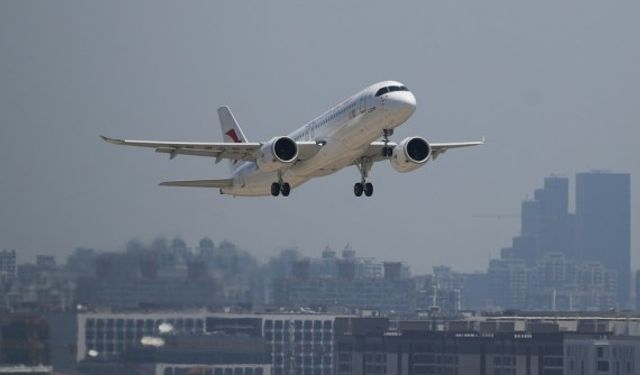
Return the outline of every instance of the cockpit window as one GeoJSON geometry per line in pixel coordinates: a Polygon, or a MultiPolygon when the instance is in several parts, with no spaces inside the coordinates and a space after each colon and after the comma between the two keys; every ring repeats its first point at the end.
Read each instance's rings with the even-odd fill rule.
{"type": "Polygon", "coordinates": [[[375,95],[377,97],[385,94],[390,92],[401,91],[409,91],[408,87],[402,86],[387,86],[378,90],[375,95]]]}
{"type": "Polygon", "coordinates": [[[384,87],[380,89],[376,92],[375,96],[377,96],[375,97],[388,93],[388,87],[384,87]]]}

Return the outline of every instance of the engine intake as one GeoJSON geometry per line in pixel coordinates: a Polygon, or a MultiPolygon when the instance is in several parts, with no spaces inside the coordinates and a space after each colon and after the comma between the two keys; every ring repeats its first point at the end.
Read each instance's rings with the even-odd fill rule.
{"type": "Polygon", "coordinates": [[[430,159],[431,153],[431,148],[426,140],[420,137],[408,137],[394,147],[390,162],[393,168],[398,172],[407,172],[412,171],[422,166],[430,159]]]}
{"type": "Polygon", "coordinates": [[[259,169],[266,172],[270,172],[285,168],[297,160],[298,152],[298,148],[296,142],[292,139],[288,137],[275,137],[261,147],[259,156],[256,161],[259,169]]]}

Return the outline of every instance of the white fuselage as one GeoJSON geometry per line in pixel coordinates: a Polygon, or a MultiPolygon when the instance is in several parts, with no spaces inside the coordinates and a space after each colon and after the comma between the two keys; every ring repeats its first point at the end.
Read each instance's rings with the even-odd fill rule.
{"type": "Polygon", "coordinates": [[[360,158],[367,149],[370,143],[380,138],[384,129],[393,129],[404,123],[415,111],[416,99],[410,91],[395,91],[376,96],[376,92],[383,87],[392,85],[403,86],[400,82],[386,81],[372,85],[340,103],[287,136],[296,141],[313,141],[324,144],[318,153],[309,159],[297,162],[292,166],[277,172],[265,172],[260,170],[255,162],[243,162],[233,172],[233,186],[221,189],[221,193],[239,196],[260,196],[271,195],[270,188],[272,183],[278,181],[280,177],[294,188],[314,177],[328,175],[352,164],[360,158]]]}

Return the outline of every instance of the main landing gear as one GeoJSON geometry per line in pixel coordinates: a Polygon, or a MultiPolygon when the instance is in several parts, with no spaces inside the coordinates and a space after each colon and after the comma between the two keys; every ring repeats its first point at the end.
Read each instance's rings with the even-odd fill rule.
{"type": "Polygon", "coordinates": [[[367,178],[372,166],[373,162],[370,158],[366,157],[361,157],[356,165],[361,173],[361,182],[354,183],[354,194],[359,197],[363,194],[368,197],[372,196],[373,192],[373,187],[372,183],[366,181],[367,178]]]}
{"type": "Polygon", "coordinates": [[[281,194],[285,197],[289,196],[291,189],[290,184],[285,182],[285,183],[274,182],[271,186],[271,193],[273,197],[277,196],[281,194]]]}
{"type": "Polygon", "coordinates": [[[372,196],[373,192],[373,187],[372,183],[368,182],[364,183],[358,182],[354,184],[354,194],[359,197],[364,193],[364,195],[368,197],[372,196]]]}
{"type": "Polygon", "coordinates": [[[281,173],[280,175],[279,173],[279,181],[277,182],[272,183],[271,188],[271,193],[274,197],[279,195],[280,194],[285,197],[289,196],[291,189],[290,184],[286,182],[283,182],[281,173]]]}

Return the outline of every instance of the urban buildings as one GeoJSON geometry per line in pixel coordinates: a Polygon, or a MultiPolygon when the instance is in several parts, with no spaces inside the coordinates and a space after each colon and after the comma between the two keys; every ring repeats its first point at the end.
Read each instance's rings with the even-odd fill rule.
{"type": "MultiPolygon", "coordinates": [[[[292,367],[298,373],[305,375],[332,375],[334,367],[334,339],[335,321],[342,315],[320,314],[268,314],[216,313],[205,311],[155,311],[157,312],[83,313],[77,315],[77,361],[95,360],[104,361],[120,361],[125,354],[138,347],[141,340],[145,337],[162,337],[163,330],[170,330],[172,335],[209,336],[213,334],[240,335],[261,338],[265,343],[270,365],[274,375],[286,375],[292,367]]],[[[218,340],[225,340],[221,335],[218,340]]]]}
{"type": "Polygon", "coordinates": [[[532,314],[523,315],[491,315],[471,316],[465,319],[449,320],[391,321],[385,318],[346,318],[338,320],[336,328],[337,375],[366,374],[530,374],[636,374],[638,369],[640,321],[637,317],[572,315],[568,314],[532,314]]]}
{"type": "Polygon", "coordinates": [[[338,258],[334,252],[328,249],[323,252],[322,258],[310,258],[291,260],[292,271],[287,276],[274,279],[272,284],[273,290],[273,304],[277,306],[338,308],[355,309],[372,309],[388,312],[413,313],[416,306],[415,280],[408,277],[408,270],[399,262],[378,262],[372,258],[358,258],[353,250],[348,245],[342,253],[342,257],[338,258]]]}
{"type": "Polygon", "coordinates": [[[15,328],[0,330],[2,337],[21,344],[2,346],[0,361],[11,351],[12,366],[30,362],[30,367],[59,373],[118,374],[284,375],[289,374],[315,375],[382,374],[571,374],[636,374],[640,366],[640,315],[628,313],[533,312],[476,313],[450,318],[403,319],[310,313],[220,313],[205,311],[161,311],[60,313],[44,318],[32,315],[8,319],[15,328]],[[36,322],[25,327],[24,322],[36,322]]]}
{"type": "MultiPolygon", "coordinates": [[[[521,228],[509,247],[501,250],[499,258],[490,260],[486,272],[459,273],[446,266],[436,266],[430,274],[411,276],[407,267],[398,261],[383,262],[371,257],[361,257],[348,245],[339,253],[327,247],[320,257],[305,257],[290,248],[263,265],[248,253],[226,241],[215,243],[207,237],[191,248],[182,240],[157,240],[148,245],[131,241],[121,253],[79,249],[60,265],[52,256],[37,256],[34,263],[15,264],[15,251],[0,252],[0,304],[6,312],[0,335],[0,361],[16,358],[36,371],[75,371],[88,374],[125,373],[240,375],[455,374],[640,374],[640,316],[619,312],[631,302],[629,180],[626,174],[591,172],[576,177],[576,214],[569,212],[569,178],[554,176],[545,178],[543,187],[522,203],[521,228]],[[32,327],[17,324],[26,316],[32,327]],[[28,333],[28,340],[11,338],[20,334],[28,333]]],[[[640,271],[635,272],[635,303],[640,307],[640,271]]],[[[0,362],[9,370],[20,364],[0,362]]]]}
{"type": "Polygon", "coordinates": [[[534,199],[522,202],[521,233],[513,239],[512,247],[501,250],[500,259],[491,259],[488,271],[491,305],[501,308],[537,309],[546,310],[562,309],[569,310],[604,310],[612,308],[628,308],[630,299],[630,207],[628,174],[601,172],[577,173],[576,180],[576,215],[568,212],[568,178],[555,176],[545,178],[543,188],[535,190],[534,199]]]}
{"type": "Polygon", "coordinates": [[[0,373],[23,374],[27,373],[32,374],[49,374],[52,369],[49,365],[49,352],[51,344],[49,340],[48,325],[45,319],[37,314],[25,313],[18,314],[0,313],[0,373]]]}
{"type": "Polygon", "coordinates": [[[637,374],[640,370],[640,340],[636,337],[619,336],[617,337],[601,337],[597,338],[581,337],[569,337],[564,342],[564,360],[565,364],[564,371],[564,375],[601,374],[622,374],[626,375],[637,374]]]}

